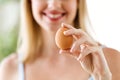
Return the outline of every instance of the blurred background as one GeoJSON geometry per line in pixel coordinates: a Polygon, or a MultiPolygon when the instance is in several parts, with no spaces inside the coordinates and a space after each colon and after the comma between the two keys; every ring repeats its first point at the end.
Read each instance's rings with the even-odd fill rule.
{"type": "MultiPolygon", "coordinates": [[[[95,31],[97,40],[101,43],[109,47],[116,49],[120,51],[120,39],[119,35],[120,33],[120,29],[118,29],[120,26],[120,9],[119,0],[87,0],[88,8],[88,10],[90,18],[94,31],[95,31]]],[[[13,52],[15,52],[16,48],[18,33],[19,26],[20,20],[20,0],[0,0],[0,61],[7,56],[13,52]]]]}
{"type": "Polygon", "coordinates": [[[88,11],[90,16],[90,19],[92,23],[93,28],[96,34],[96,36],[99,42],[111,48],[118,49],[116,50],[120,51],[120,36],[119,38],[120,30],[120,0],[87,0],[88,7],[88,11]]]}
{"type": "Polygon", "coordinates": [[[19,14],[20,10],[20,5],[19,7],[20,3],[20,0],[0,0],[0,61],[5,57],[9,55],[10,53],[15,52],[16,48],[18,34],[19,22],[19,16],[20,18],[19,14]]]}

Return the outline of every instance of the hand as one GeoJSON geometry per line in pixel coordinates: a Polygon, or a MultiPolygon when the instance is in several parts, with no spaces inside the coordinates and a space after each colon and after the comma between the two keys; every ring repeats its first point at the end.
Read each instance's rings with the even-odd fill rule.
{"type": "Polygon", "coordinates": [[[110,72],[110,71],[106,60],[103,52],[101,46],[99,46],[97,42],[92,38],[84,31],[80,29],[77,29],[71,26],[72,25],[63,24],[62,28],[63,27],[66,27],[70,29],[66,31],[65,30],[64,35],[68,36],[66,35],[71,35],[73,36],[75,40],[70,50],[60,50],[60,53],[67,53],[71,55],[78,61],[79,61],[83,69],[95,77],[98,76],[99,76],[99,78],[103,76],[108,76],[109,78],[110,72]]]}

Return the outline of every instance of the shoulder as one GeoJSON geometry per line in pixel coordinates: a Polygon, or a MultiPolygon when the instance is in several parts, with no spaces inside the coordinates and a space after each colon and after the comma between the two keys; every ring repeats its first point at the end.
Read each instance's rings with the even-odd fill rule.
{"type": "Polygon", "coordinates": [[[120,52],[114,49],[110,48],[103,48],[103,51],[106,58],[109,64],[111,64],[111,65],[119,63],[120,65],[119,60],[120,62],[120,52]]]}
{"type": "Polygon", "coordinates": [[[113,76],[113,79],[111,80],[119,80],[120,78],[120,61],[119,63],[120,59],[120,52],[114,49],[110,48],[103,48],[103,51],[105,55],[107,61],[111,72],[113,76]]]}
{"type": "Polygon", "coordinates": [[[4,59],[2,61],[0,67],[0,80],[7,80],[9,80],[5,78],[9,78],[13,75],[13,74],[17,72],[17,71],[18,57],[16,53],[14,53],[4,59]],[[8,77],[6,77],[6,76],[7,76],[8,77]],[[2,78],[3,79],[1,79],[1,78],[2,78]]]}
{"type": "Polygon", "coordinates": [[[116,59],[120,59],[120,52],[119,51],[112,48],[105,47],[104,49],[103,47],[103,51],[106,57],[110,57],[114,58],[115,56],[116,59]]]}
{"type": "Polygon", "coordinates": [[[12,53],[12,54],[2,60],[0,68],[5,67],[3,68],[11,68],[15,67],[15,66],[18,61],[18,57],[16,53],[12,53]],[[10,67],[8,67],[8,66],[9,66],[10,67]]]}

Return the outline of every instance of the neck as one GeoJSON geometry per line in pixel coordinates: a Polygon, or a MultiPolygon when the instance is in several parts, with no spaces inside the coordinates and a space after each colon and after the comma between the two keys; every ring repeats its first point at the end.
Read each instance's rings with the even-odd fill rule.
{"type": "Polygon", "coordinates": [[[48,57],[52,56],[50,57],[55,56],[55,54],[58,54],[59,50],[55,43],[55,32],[50,32],[43,30],[42,31],[43,35],[42,33],[43,39],[43,48],[42,52],[43,56],[50,56],[48,57]]]}

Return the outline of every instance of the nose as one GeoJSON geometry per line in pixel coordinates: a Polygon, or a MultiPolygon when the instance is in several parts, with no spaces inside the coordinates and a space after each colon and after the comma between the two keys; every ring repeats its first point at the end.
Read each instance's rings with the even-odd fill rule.
{"type": "Polygon", "coordinates": [[[57,9],[61,7],[61,1],[59,0],[48,0],[48,7],[51,9],[57,9]]]}

